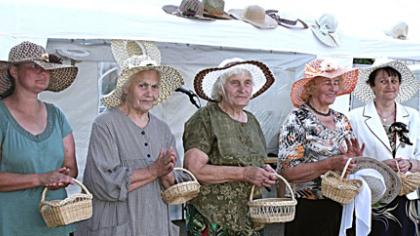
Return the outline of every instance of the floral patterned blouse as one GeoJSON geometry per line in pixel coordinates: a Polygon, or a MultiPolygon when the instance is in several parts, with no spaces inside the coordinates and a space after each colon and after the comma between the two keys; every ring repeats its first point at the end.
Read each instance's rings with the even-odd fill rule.
{"type": "MultiPolygon", "coordinates": [[[[280,173],[283,168],[296,166],[302,163],[312,163],[340,154],[347,149],[345,139],[354,138],[350,122],[345,115],[336,111],[332,110],[332,115],[335,119],[336,126],[335,130],[329,129],[323,125],[310,108],[305,103],[298,108],[293,110],[286,118],[279,136],[278,170],[280,173]]],[[[321,188],[321,178],[319,177],[311,181],[304,183],[293,183],[291,184],[297,198],[318,199],[322,199],[321,188]]]]}

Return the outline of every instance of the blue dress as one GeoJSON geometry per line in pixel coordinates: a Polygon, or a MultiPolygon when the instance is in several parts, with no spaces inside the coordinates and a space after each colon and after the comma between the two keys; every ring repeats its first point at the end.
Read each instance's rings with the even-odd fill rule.
{"type": "MultiPolygon", "coordinates": [[[[2,100],[0,100],[0,143],[1,147],[0,166],[0,172],[7,172],[23,174],[43,173],[55,170],[63,166],[64,158],[64,149],[63,138],[72,132],[71,128],[68,123],[64,115],[58,108],[51,104],[46,104],[47,112],[47,126],[41,134],[33,135],[22,128],[12,116],[2,100]]],[[[69,235],[69,233],[74,231],[74,225],[54,228],[48,228],[43,220],[39,210],[39,205],[41,197],[42,187],[38,187],[23,190],[7,192],[0,192],[0,236],[50,236],[69,235]]],[[[67,197],[65,189],[61,189],[54,191],[48,191],[47,196],[47,200],[56,199],[63,199],[67,197]]]]}

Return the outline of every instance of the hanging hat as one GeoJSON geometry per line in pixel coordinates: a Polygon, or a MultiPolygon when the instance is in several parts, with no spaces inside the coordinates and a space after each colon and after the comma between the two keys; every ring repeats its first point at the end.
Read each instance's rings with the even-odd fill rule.
{"type": "Polygon", "coordinates": [[[413,72],[403,63],[396,61],[375,61],[374,65],[368,68],[364,69],[360,69],[359,76],[359,80],[356,87],[354,91],[354,95],[360,100],[366,103],[373,100],[375,96],[370,86],[367,82],[371,73],[379,69],[389,67],[393,68],[401,74],[400,90],[396,99],[397,102],[403,102],[408,100],[412,97],[419,91],[420,87],[420,82],[415,76],[413,72]]]}
{"type": "Polygon", "coordinates": [[[247,61],[237,58],[224,60],[218,67],[203,69],[197,74],[194,79],[194,88],[198,96],[208,101],[214,101],[211,96],[213,85],[219,77],[225,73],[238,68],[244,69],[248,71],[252,76],[253,82],[254,84],[252,98],[254,98],[260,95],[266,91],[274,82],[274,77],[268,66],[261,62],[251,60],[247,61]]]}
{"type": "Polygon", "coordinates": [[[319,77],[333,78],[342,77],[340,89],[337,94],[337,96],[351,93],[355,87],[357,82],[358,74],[358,68],[342,68],[338,66],[338,64],[331,60],[327,59],[316,59],[309,63],[305,65],[304,73],[304,77],[298,80],[293,83],[290,96],[293,106],[298,107],[306,102],[302,99],[302,95],[305,89],[305,85],[314,78],[319,77]]]}
{"type": "Polygon", "coordinates": [[[244,9],[233,9],[229,10],[229,14],[230,14],[235,18],[246,22],[253,25],[254,26],[261,29],[273,29],[277,27],[278,25],[276,21],[266,14],[264,9],[261,7],[257,5],[253,5],[249,6],[244,9]]]}
{"type": "Polygon", "coordinates": [[[218,19],[224,19],[228,20],[233,18],[227,13],[224,10],[225,3],[224,0],[203,0],[204,10],[204,16],[210,17],[218,19]]]}
{"type": "Polygon", "coordinates": [[[8,61],[0,61],[0,97],[10,89],[13,83],[9,77],[8,70],[11,65],[28,62],[32,62],[41,67],[50,73],[50,77],[49,84],[46,90],[56,92],[62,91],[71,85],[77,76],[78,68],[74,66],[61,64],[61,59],[57,56],[48,54],[45,48],[32,42],[24,41],[10,49],[8,61]]]}
{"type": "Polygon", "coordinates": [[[181,4],[179,6],[173,5],[166,5],[161,8],[166,12],[166,13],[177,16],[181,17],[195,20],[210,21],[214,21],[214,18],[212,18],[204,16],[204,7],[203,3],[199,0],[182,0],[181,4]]]}
{"type": "Polygon", "coordinates": [[[357,172],[363,169],[373,169],[377,171],[383,176],[384,182],[386,186],[386,190],[382,197],[377,202],[385,204],[388,204],[397,197],[400,192],[401,186],[401,182],[396,172],[394,171],[388,166],[382,162],[370,157],[361,157],[359,158],[354,158],[356,166],[352,171],[357,172]]]}
{"type": "Polygon", "coordinates": [[[371,203],[374,204],[380,201],[383,197],[386,191],[386,186],[384,178],[380,172],[374,169],[366,168],[365,169],[361,169],[356,172],[355,171],[355,175],[360,176],[364,179],[368,186],[370,190],[371,194],[371,203]]]}
{"type": "Polygon", "coordinates": [[[400,22],[392,27],[390,30],[386,31],[385,32],[386,35],[390,36],[395,39],[406,40],[408,35],[408,24],[404,22],[400,22]]]}
{"type": "Polygon", "coordinates": [[[329,14],[323,14],[319,19],[315,21],[315,25],[311,25],[313,26],[311,28],[313,33],[320,42],[325,45],[329,47],[337,47],[339,44],[338,36],[336,32],[336,30],[338,23],[336,19],[333,15],[329,14]]]}
{"type": "Polygon", "coordinates": [[[111,47],[112,53],[118,65],[122,65],[124,61],[132,56],[137,55],[147,55],[158,64],[162,63],[161,62],[161,55],[159,50],[155,44],[151,42],[138,40],[111,40],[111,47]]]}
{"type": "Polygon", "coordinates": [[[282,26],[289,29],[307,29],[308,27],[308,25],[302,20],[297,18],[295,19],[290,19],[285,17],[281,17],[278,11],[279,10],[275,10],[271,9],[265,11],[267,15],[268,15],[277,21],[278,25],[282,26]]]}
{"type": "Polygon", "coordinates": [[[117,80],[116,88],[108,94],[103,97],[102,100],[103,104],[108,108],[115,107],[121,104],[121,98],[123,94],[123,86],[131,79],[133,75],[142,71],[151,70],[155,70],[159,72],[160,76],[160,93],[155,105],[163,101],[169,97],[174,90],[182,86],[184,82],[182,77],[180,73],[174,68],[169,66],[163,65],[158,64],[147,55],[134,55],[126,60],[122,65],[120,74],[117,80]]]}

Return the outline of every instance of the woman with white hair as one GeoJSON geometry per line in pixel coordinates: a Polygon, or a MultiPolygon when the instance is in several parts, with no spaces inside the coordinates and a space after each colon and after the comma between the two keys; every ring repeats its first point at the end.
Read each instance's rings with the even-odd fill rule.
{"type": "Polygon", "coordinates": [[[93,123],[84,177],[84,182],[93,194],[93,214],[92,218],[80,224],[76,234],[83,236],[122,236],[155,235],[175,236],[179,235],[178,229],[170,220],[168,205],[161,198],[161,191],[175,183],[175,175],[173,171],[177,158],[177,153],[175,149],[175,139],[168,125],[150,113],[150,108],[169,97],[172,92],[183,84],[182,77],[178,71],[170,66],[160,65],[146,55],[139,56],[135,55],[125,60],[114,91],[103,98],[103,103],[109,109],[98,116],[93,123]]]}
{"type": "Polygon", "coordinates": [[[247,204],[252,185],[269,187],[274,184],[276,178],[271,167],[263,165],[266,154],[265,140],[259,124],[254,115],[244,109],[251,99],[256,97],[266,91],[274,83],[274,77],[266,65],[257,61],[243,61],[238,59],[224,61],[219,67],[203,69],[194,77],[195,92],[202,98],[210,102],[198,111],[186,122],[183,138],[185,154],[184,159],[184,166],[192,172],[203,185],[198,196],[187,205],[187,227],[188,235],[200,236],[205,235],[260,235],[261,227],[252,223],[249,217],[247,204]]]}

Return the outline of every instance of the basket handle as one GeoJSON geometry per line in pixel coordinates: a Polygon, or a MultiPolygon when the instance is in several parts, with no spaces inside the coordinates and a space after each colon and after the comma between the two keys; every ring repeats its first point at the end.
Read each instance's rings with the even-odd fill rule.
{"type": "MultiPolygon", "coordinates": [[[[73,181],[82,188],[83,191],[87,193],[85,194],[91,195],[91,194],[88,189],[87,189],[85,185],[84,185],[78,180],[74,178],[73,177],[73,181]]],[[[46,194],[48,190],[48,189],[46,186],[43,190],[41,198],[41,202],[44,202],[45,200],[46,194]]]]}
{"type": "MultiPolygon", "coordinates": [[[[286,186],[289,190],[291,194],[292,200],[295,200],[295,196],[294,195],[293,190],[287,180],[283,177],[277,173],[275,173],[276,177],[282,180],[286,185],[286,186]]],[[[251,189],[251,192],[250,196],[249,201],[252,201],[253,199],[254,192],[255,186],[254,184],[251,189]]]]}
{"type": "Polygon", "coordinates": [[[198,182],[195,176],[188,170],[184,168],[179,167],[175,167],[174,170],[174,171],[176,170],[183,171],[190,175],[196,183],[197,182],[198,182]]]}
{"type": "Polygon", "coordinates": [[[345,167],[343,169],[342,173],[340,177],[340,181],[341,180],[343,179],[345,174],[352,159],[353,158],[349,158],[346,162],[345,167]]]}

